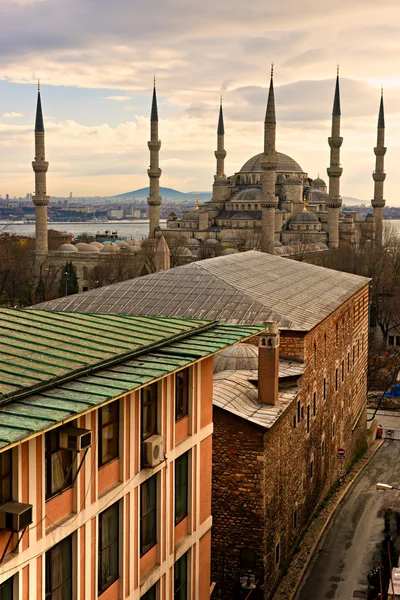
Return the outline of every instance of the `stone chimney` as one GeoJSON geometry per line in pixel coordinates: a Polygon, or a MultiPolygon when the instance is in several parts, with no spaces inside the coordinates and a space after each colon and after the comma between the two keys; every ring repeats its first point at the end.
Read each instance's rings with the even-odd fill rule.
{"type": "Polygon", "coordinates": [[[155,260],[156,272],[164,270],[170,270],[170,251],[167,243],[164,237],[165,236],[161,236],[155,252],[155,260]]]}
{"type": "Polygon", "coordinates": [[[259,401],[266,404],[276,404],[278,400],[279,364],[279,331],[275,323],[269,323],[266,328],[265,332],[259,336],[258,376],[258,393],[259,401]]]}

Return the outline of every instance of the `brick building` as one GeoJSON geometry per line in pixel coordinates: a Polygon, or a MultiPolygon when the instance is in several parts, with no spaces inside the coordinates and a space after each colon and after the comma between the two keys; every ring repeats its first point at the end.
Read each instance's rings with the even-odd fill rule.
{"type": "Polygon", "coordinates": [[[247,327],[178,319],[143,318],[110,315],[106,316],[4,309],[0,311],[2,354],[0,372],[0,599],[5,600],[94,600],[138,599],[149,600],[206,600],[210,595],[212,389],[213,353],[266,329],[262,326],[247,327]]]}
{"type": "Polygon", "coordinates": [[[222,553],[226,599],[239,580],[240,567],[255,563],[257,574],[268,598],[315,509],[338,478],[340,468],[336,450],[344,447],[346,455],[345,468],[366,445],[366,388],[369,279],[267,254],[252,251],[207,260],[46,303],[43,308],[88,312],[175,316],[214,319],[232,323],[275,323],[279,330],[279,343],[272,345],[269,368],[265,364],[259,379],[257,369],[239,369],[237,373],[217,375],[214,382],[213,531],[213,577],[221,585],[222,553]],[[220,399],[221,385],[225,388],[225,401],[220,399]],[[262,387],[264,391],[264,401],[258,396],[262,387]]]}

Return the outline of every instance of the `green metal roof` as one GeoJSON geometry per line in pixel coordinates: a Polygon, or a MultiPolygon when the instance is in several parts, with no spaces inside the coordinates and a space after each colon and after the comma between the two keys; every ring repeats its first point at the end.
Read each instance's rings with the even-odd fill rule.
{"type": "Polygon", "coordinates": [[[0,309],[0,449],[44,431],[113,399],[176,371],[242,340],[262,332],[266,326],[232,325],[196,320],[155,317],[137,317],[122,315],[101,315],[9,309],[0,309]]]}

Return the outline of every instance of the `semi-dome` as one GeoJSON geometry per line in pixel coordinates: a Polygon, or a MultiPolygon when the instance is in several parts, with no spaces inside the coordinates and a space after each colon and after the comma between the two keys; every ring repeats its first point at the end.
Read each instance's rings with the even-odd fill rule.
{"type": "Polygon", "coordinates": [[[75,245],[67,243],[63,243],[58,249],[59,252],[78,252],[78,248],[75,245]]]}
{"type": "MultiPolygon", "coordinates": [[[[298,173],[303,174],[304,172],[300,166],[295,160],[288,156],[280,152],[276,152],[277,164],[276,172],[293,173],[298,173]]],[[[261,166],[261,162],[264,156],[264,152],[254,156],[247,161],[240,170],[241,173],[247,173],[262,172],[261,166]]]]}
{"type": "Polygon", "coordinates": [[[221,352],[217,353],[214,357],[214,373],[229,370],[258,370],[258,348],[253,345],[243,343],[239,343],[221,352]]]}
{"type": "Polygon", "coordinates": [[[230,198],[229,201],[242,202],[250,202],[259,201],[259,200],[263,193],[261,189],[253,187],[250,187],[239,192],[235,195],[230,198]]]}
{"type": "Polygon", "coordinates": [[[297,223],[319,223],[319,219],[318,218],[315,214],[311,212],[306,210],[302,210],[302,211],[295,214],[289,221],[290,224],[297,223]]]}

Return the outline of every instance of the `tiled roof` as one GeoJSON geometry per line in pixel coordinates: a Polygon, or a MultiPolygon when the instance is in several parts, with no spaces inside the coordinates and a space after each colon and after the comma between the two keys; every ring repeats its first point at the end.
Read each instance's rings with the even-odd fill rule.
{"type": "Polygon", "coordinates": [[[264,331],[264,326],[240,326],[176,319],[88,315],[11,310],[0,310],[0,339],[1,343],[0,368],[0,449],[44,431],[175,371],[213,354],[237,342],[264,331]]]}
{"type": "Polygon", "coordinates": [[[63,311],[174,316],[215,320],[224,322],[257,324],[274,321],[280,329],[309,331],[369,282],[367,278],[255,251],[250,251],[201,261],[173,269],[92,290],[87,292],[43,303],[38,308],[63,311]]]}

